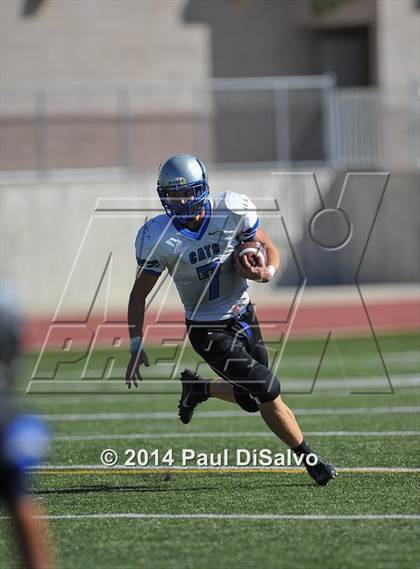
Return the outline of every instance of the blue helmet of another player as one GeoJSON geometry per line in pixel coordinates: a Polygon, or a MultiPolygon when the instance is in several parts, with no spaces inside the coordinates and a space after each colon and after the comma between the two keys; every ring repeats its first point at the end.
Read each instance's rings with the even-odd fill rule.
{"type": "Polygon", "coordinates": [[[157,190],[162,204],[166,212],[170,216],[176,216],[182,221],[195,216],[207,202],[209,190],[207,169],[200,159],[190,154],[178,154],[171,157],[161,164],[159,169],[157,190]]]}

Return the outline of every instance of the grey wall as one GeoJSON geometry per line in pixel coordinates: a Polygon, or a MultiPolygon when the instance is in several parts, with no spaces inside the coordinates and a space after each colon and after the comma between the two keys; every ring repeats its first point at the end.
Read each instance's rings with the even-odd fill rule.
{"type": "MultiPolygon", "coordinates": [[[[360,172],[351,174],[347,178],[344,173],[337,174],[332,182],[329,190],[324,195],[324,209],[335,209],[317,217],[311,225],[305,222],[303,234],[296,247],[296,254],[300,261],[303,273],[309,280],[309,284],[318,285],[351,284],[357,281],[363,283],[420,281],[420,179],[418,174],[388,174],[360,172]],[[345,190],[339,205],[344,214],[336,210],[344,183],[345,190]]],[[[290,263],[283,277],[283,283],[293,283],[296,278],[295,268],[290,263]]],[[[319,208],[315,207],[312,211],[312,216],[319,208]]]]}
{"type": "Polygon", "coordinates": [[[114,1],[92,0],[54,0],[46,1],[34,18],[22,19],[21,14],[21,0],[1,0],[0,5],[0,76],[2,84],[23,82],[27,84],[64,82],[129,81],[152,79],[201,79],[208,76],[208,32],[202,24],[186,26],[181,19],[186,0],[120,0],[114,1]]]}
{"type": "Polygon", "coordinates": [[[211,72],[214,77],[233,77],[275,75],[295,75],[316,73],[316,35],[314,31],[302,26],[302,19],[305,13],[305,4],[304,0],[258,1],[236,1],[214,0],[210,1],[188,0],[184,13],[184,20],[190,24],[206,24],[210,30],[211,44],[211,72]]]}

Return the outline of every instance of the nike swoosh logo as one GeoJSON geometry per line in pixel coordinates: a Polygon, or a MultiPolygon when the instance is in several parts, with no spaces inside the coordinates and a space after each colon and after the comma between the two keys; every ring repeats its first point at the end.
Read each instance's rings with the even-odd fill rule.
{"type": "Polygon", "coordinates": [[[188,401],[190,394],[188,393],[186,397],[182,402],[182,407],[187,408],[185,407],[189,407],[188,402],[188,401]]]}
{"type": "Polygon", "coordinates": [[[220,232],[220,230],[215,230],[217,231],[209,232],[208,235],[213,235],[220,232]]]}

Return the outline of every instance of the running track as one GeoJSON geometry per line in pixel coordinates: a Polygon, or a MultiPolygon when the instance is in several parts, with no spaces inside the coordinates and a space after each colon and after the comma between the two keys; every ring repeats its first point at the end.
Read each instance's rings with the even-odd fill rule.
{"type": "MultiPolygon", "coordinates": [[[[290,338],[326,334],[330,332],[334,334],[371,334],[370,321],[376,333],[390,331],[407,331],[420,329],[420,306],[417,300],[391,300],[369,303],[366,313],[361,303],[343,302],[304,303],[297,308],[294,319],[289,306],[266,306],[257,307],[258,318],[265,338],[278,339],[290,329],[290,338]]],[[[48,318],[28,318],[24,324],[24,344],[26,349],[35,349],[42,346],[50,329],[47,347],[62,348],[65,340],[71,339],[73,348],[76,345],[84,346],[90,343],[96,332],[100,331],[96,338],[96,345],[110,345],[111,341],[118,337],[124,342],[127,337],[125,315],[113,314],[105,323],[103,318],[91,317],[87,323],[83,316],[73,315],[66,320],[60,319],[51,330],[52,321],[48,318]]],[[[182,312],[167,312],[156,323],[156,313],[146,314],[145,329],[146,342],[158,344],[164,339],[180,340],[186,335],[182,312]]]]}

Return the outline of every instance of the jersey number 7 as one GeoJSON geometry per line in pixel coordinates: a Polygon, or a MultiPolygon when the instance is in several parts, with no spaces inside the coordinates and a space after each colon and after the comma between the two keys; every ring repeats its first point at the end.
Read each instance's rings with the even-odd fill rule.
{"type": "Polygon", "coordinates": [[[197,273],[200,280],[202,280],[210,278],[209,291],[209,300],[215,300],[219,295],[219,284],[220,268],[221,264],[220,261],[214,261],[196,268],[197,273]]]}

